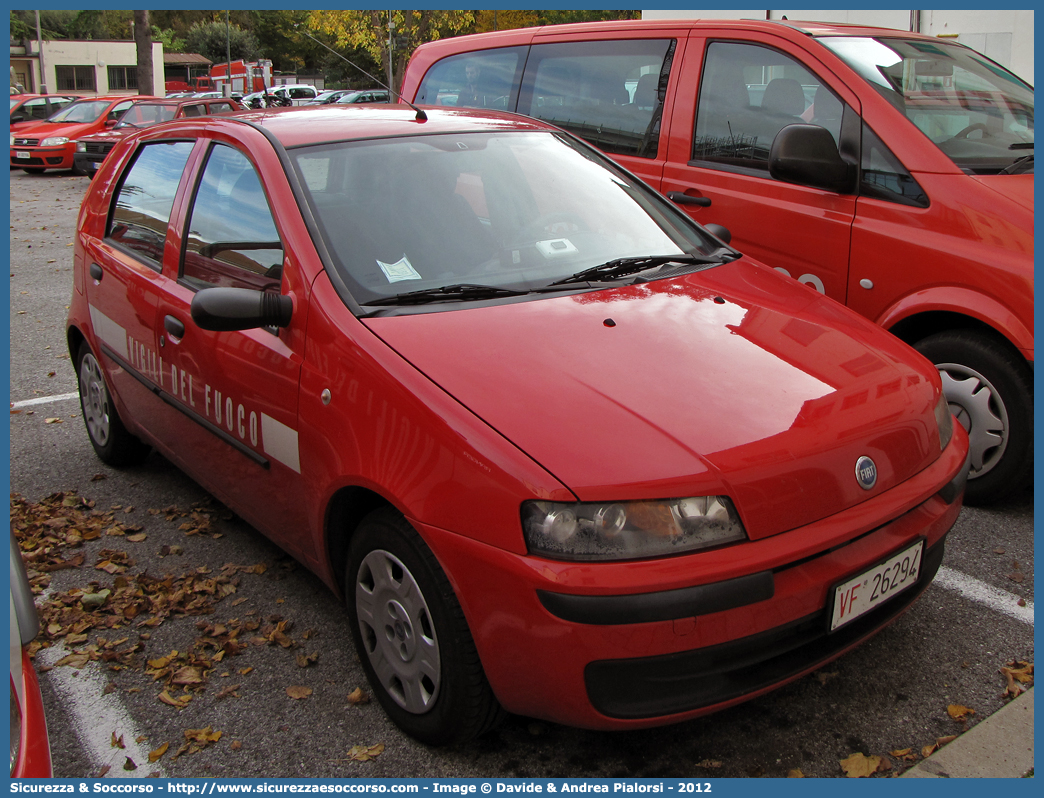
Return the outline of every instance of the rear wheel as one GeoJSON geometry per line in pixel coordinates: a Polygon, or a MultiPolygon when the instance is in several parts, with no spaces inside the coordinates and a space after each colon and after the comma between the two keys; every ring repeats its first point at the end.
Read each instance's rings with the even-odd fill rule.
{"type": "Polygon", "coordinates": [[[970,444],[970,472],[964,501],[971,505],[988,504],[1005,499],[1028,485],[1033,474],[1033,400],[1032,377],[1024,361],[1010,346],[989,335],[967,330],[955,330],[935,334],[916,343],[915,347],[933,362],[939,370],[944,390],[951,412],[968,432],[970,444]]]}
{"type": "Polygon", "coordinates": [[[80,399],[85,424],[92,445],[98,457],[105,463],[115,466],[132,465],[142,461],[149,453],[150,447],[129,432],[120,418],[107,387],[100,364],[85,340],[80,346],[77,357],[77,370],[80,399]]]}
{"type": "Polygon", "coordinates": [[[381,509],[364,518],[351,542],[346,577],[347,605],[355,644],[372,689],[388,715],[405,732],[428,745],[448,745],[471,739],[493,727],[504,715],[488,684],[463,612],[450,585],[434,555],[407,520],[392,508],[381,509]]]}

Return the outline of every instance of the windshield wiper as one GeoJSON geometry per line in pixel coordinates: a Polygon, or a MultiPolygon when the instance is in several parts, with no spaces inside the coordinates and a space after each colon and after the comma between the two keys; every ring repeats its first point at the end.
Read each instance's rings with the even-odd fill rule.
{"type": "Polygon", "coordinates": [[[1029,170],[1033,168],[1034,160],[1034,155],[1030,154],[1017,159],[1011,164],[999,172],[999,174],[1018,174],[1029,170]]]}
{"type": "Polygon", "coordinates": [[[524,290],[520,290],[477,284],[456,284],[435,288],[425,289],[377,299],[362,304],[366,306],[420,304],[447,301],[463,301],[526,295],[531,292],[524,290]]]}
{"type": "Polygon", "coordinates": [[[559,285],[577,282],[609,280],[673,263],[684,265],[697,264],[718,264],[726,262],[729,258],[722,256],[703,256],[680,254],[674,255],[631,257],[615,259],[599,265],[585,269],[561,280],[550,283],[550,285],[559,285]]]}

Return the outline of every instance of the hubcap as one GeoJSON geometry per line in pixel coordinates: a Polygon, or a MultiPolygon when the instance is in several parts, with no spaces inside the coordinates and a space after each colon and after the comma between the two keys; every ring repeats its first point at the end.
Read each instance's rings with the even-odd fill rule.
{"type": "Polygon", "coordinates": [[[100,446],[105,446],[109,439],[109,398],[98,362],[92,354],[87,354],[82,361],[79,378],[79,388],[82,408],[87,428],[92,439],[100,446]]]}
{"type": "Polygon", "coordinates": [[[1000,395],[992,384],[980,373],[961,364],[937,364],[942,380],[943,390],[951,412],[968,433],[970,446],[970,478],[981,477],[994,468],[1003,456],[1009,437],[1009,424],[1007,412],[1000,395]]]}
{"type": "Polygon", "coordinates": [[[367,656],[381,684],[396,703],[408,712],[421,714],[431,709],[438,695],[441,671],[438,644],[430,612],[419,586],[411,573],[398,558],[386,551],[376,550],[368,554],[359,568],[355,592],[358,620],[367,656]]]}

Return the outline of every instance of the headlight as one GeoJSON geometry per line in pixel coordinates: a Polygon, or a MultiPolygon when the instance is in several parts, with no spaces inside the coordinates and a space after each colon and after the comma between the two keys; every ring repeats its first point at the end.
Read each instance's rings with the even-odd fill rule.
{"type": "Polygon", "coordinates": [[[55,137],[44,138],[40,143],[40,147],[53,147],[65,144],[69,142],[69,138],[62,136],[55,137]]]}
{"type": "Polygon", "coordinates": [[[15,136],[14,134],[10,134],[10,144],[11,146],[15,146],[15,136]]]}
{"type": "Polygon", "coordinates": [[[940,438],[940,444],[941,450],[945,450],[953,435],[953,428],[954,418],[949,408],[947,400],[944,394],[940,396],[934,410],[934,414],[938,425],[940,438]]]}
{"type": "Polygon", "coordinates": [[[86,143],[81,141],[77,141],[76,144],[75,151],[78,152],[84,153],[87,151],[86,147],[86,143]]]}
{"type": "Polygon", "coordinates": [[[624,560],[676,554],[744,540],[747,536],[731,501],[724,496],[704,496],[669,500],[610,503],[558,503],[542,501],[527,501],[522,504],[522,522],[525,539],[531,552],[561,559],[594,560],[624,560]]]}

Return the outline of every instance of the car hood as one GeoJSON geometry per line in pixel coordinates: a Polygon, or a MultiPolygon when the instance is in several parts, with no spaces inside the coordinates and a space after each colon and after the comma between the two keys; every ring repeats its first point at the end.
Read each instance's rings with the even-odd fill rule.
{"type": "Polygon", "coordinates": [[[607,290],[452,311],[366,319],[366,326],[413,365],[569,487],[581,501],[631,500],[725,493],[733,499],[753,540],[800,526],[860,502],[912,476],[940,456],[938,432],[933,413],[938,379],[931,365],[903,343],[829,299],[766,268],[742,261],[684,277],[607,290]],[[858,487],[856,460],[865,455],[875,460],[880,478],[871,491],[858,487]]]}
{"type": "Polygon", "coordinates": [[[974,180],[1020,206],[1032,212],[1034,208],[1034,174],[1018,174],[1016,175],[983,175],[973,176],[974,180]]]}
{"type": "Polygon", "coordinates": [[[17,129],[19,137],[32,138],[47,138],[61,136],[71,139],[75,139],[96,129],[97,122],[85,123],[50,123],[42,122],[27,128],[17,129]]]}

